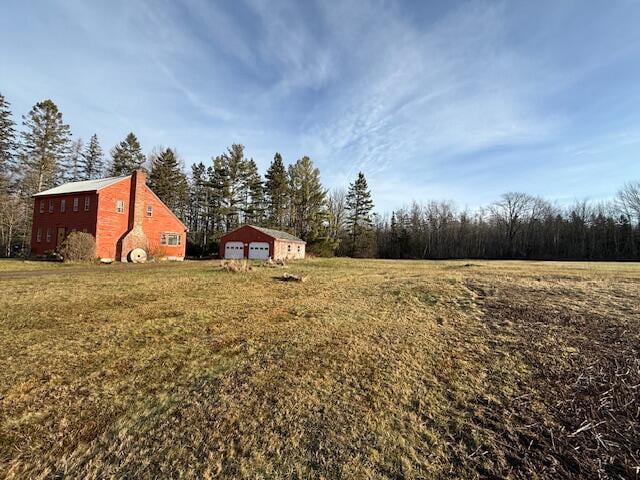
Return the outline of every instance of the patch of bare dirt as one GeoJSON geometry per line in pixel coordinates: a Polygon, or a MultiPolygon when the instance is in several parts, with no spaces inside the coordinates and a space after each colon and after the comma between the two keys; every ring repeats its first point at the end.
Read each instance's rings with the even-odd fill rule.
{"type": "MultiPolygon", "coordinates": [[[[489,477],[513,476],[523,478],[580,478],[635,479],[640,477],[640,327],[638,319],[612,309],[605,313],[591,306],[588,298],[573,303],[569,294],[561,301],[531,286],[513,285],[488,286],[471,281],[466,284],[476,296],[477,303],[483,313],[482,321],[490,334],[491,352],[485,359],[489,373],[489,391],[495,391],[498,401],[493,403],[478,399],[469,406],[471,424],[481,430],[486,443],[481,443],[473,456],[500,459],[488,464],[479,459],[476,466],[478,472],[489,477]],[[527,366],[518,376],[523,380],[506,386],[499,370],[508,364],[509,357],[527,366]]],[[[602,292],[594,292],[593,301],[601,299],[602,292]]]]}

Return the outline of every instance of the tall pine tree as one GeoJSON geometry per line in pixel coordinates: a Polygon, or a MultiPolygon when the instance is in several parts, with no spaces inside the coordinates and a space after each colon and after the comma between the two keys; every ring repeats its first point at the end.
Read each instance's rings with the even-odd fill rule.
{"type": "Polygon", "coordinates": [[[97,133],[91,136],[90,140],[82,154],[81,173],[82,180],[90,180],[100,178],[104,172],[104,167],[103,152],[98,140],[97,133]]]}
{"type": "Polygon", "coordinates": [[[182,219],[186,220],[188,192],[188,184],[186,176],[182,169],[182,166],[176,151],[170,148],[162,150],[158,150],[153,153],[151,157],[151,170],[149,178],[149,186],[158,197],[175,213],[182,219]]]}
{"type": "Polygon", "coordinates": [[[264,218],[264,185],[256,164],[254,160],[250,159],[247,163],[245,169],[244,181],[245,199],[243,210],[244,216],[244,223],[262,225],[264,218]]]}
{"type": "Polygon", "coordinates": [[[289,181],[288,174],[283,162],[282,157],[279,153],[276,153],[273,160],[266,173],[265,194],[267,205],[267,219],[269,224],[278,228],[283,228],[286,223],[286,216],[289,199],[289,181]]]}
{"type": "Polygon", "coordinates": [[[289,167],[289,172],[291,199],[291,225],[296,235],[307,241],[311,250],[315,249],[313,245],[326,241],[328,230],[326,196],[326,191],[323,187],[320,180],[320,173],[309,157],[305,156],[289,167]]]}
{"type": "Polygon", "coordinates": [[[350,252],[351,256],[366,254],[366,250],[370,236],[372,224],[372,217],[373,203],[364,174],[360,171],[354,183],[350,184],[346,199],[347,211],[347,227],[349,232],[350,248],[350,252]]]}
{"type": "Polygon", "coordinates": [[[15,122],[13,121],[9,103],[1,93],[0,96],[0,194],[8,192],[11,181],[11,173],[14,166],[13,162],[17,146],[16,139],[15,122]]]}
{"type": "Polygon", "coordinates": [[[72,142],[69,152],[64,164],[64,180],[67,182],[74,182],[82,180],[82,167],[83,159],[82,155],[84,150],[83,140],[79,138],[72,142]]]}
{"type": "Polygon", "coordinates": [[[13,161],[17,146],[16,139],[15,123],[12,119],[10,104],[1,93],[0,96],[0,194],[8,192],[11,179],[11,173],[13,169],[13,161]]]}
{"type": "Polygon", "coordinates": [[[26,211],[21,207],[19,198],[10,191],[13,177],[14,158],[17,146],[15,132],[15,124],[11,117],[10,105],[0,93],[0,256],[10,256],[16,234],[25,223],[25,217],[26,211]]]}
{"type": "Polygon", "coordinates": [[[142,151],[140,144],[137,138],[133,133],[129,133],[126,138],[114,147],[111,151],[112,160],[109,172],[109,176],[118,176],[129,175],[135,170],[142,169],[145,162],[145,156],[142,151]]]}
{"type": "Polygon", "coordinates": [[[50,100],[45,100],[36,104],[23,119],[24,130],[21,134],[22,141],[18,169],[19,184],[22,194],[28,197],[32,194],[57,185],[62,179],[61,167],[68,152],[70,140],[69,127],[63,122],[62,115],[55,103],[50,100]]]}
{"type": "Polygon", "coordinates": [[[189,235],[192,242],[200,247],[201,253],[204,253],[207,244],[209,232],[209,209],[210,187],[207,170],[204,163],[200,162],[191,166],[191,173],[189,195],[189,235]]]}

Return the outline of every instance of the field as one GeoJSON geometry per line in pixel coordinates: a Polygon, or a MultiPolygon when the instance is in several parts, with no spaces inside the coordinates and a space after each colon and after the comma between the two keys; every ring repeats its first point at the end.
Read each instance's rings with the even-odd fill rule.
{"type": "Polygon", "coordinates": [[[0,261],[0,477],[12,478],[479,478],[640,478],[640,264],[455,261],[436,262],[318,259],[290,265],[285,269],[256,266],[251,272],[223,272],[218,261],[160,265],[74,266],[0,261]],[[284,272],[308,276],[304,283],[279,281],[284,272]]]}

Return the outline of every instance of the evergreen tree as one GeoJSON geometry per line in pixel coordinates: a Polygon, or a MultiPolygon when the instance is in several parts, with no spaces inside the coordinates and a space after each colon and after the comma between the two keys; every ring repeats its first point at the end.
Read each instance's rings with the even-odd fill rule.
{"type": "Polygon", "coordinates": [[[61,166],[68,153],[70,138],[69,127],[63,122],[61,113],[56,105],[50,100],[44,100],[33,107],[27,116],[23,117],[24,130],[21,134],[22,142],[18,169],[19,182],[22,194],[28,197],[32,194],[57,185],[62,178],[61,166]]]}
{"type": "Polygon", "coordinates": [[[0,96],[0,194],[8,192],[11,177],[10,173],[14,167],[13,162],[17,145],[16,140],[15,123],[11,117],[10,104],[1,93],[0,96]]]}
{"type": "Polygon", "coordinates": [[[364,174],[360,171],[354,183],[350,184],[346,199],[347,211],[347,225],[350,237],[350,246],[351,256],[363,253],[364,244],[371,231],[372,223],[372,215],[373,203],[364,174]]]}
{"type": "Polygon", "coordinates": [[[244,189],[245,193],[244,216],[245,223],[261,225],[264,219],[264,186],[263,181],[258,171],[255,161],[251,158],[246,165],[244,179],[245,184],[244,189]]]}
{"type": "Polygon", "coordinates": [[[285,225],[287,208],[289,199],[289,178],[283,162],[282,157],[279,153],[276,153],[273,160],[266,173],[265,192],[267,207],[267,218],[270,225],[281,228],[285,225]]]}
{"type": "Polygon", "coordinates": [[[83,180],[90,180],[100,178],[104,172],[104,166],[103,153],[96,134],[93,134],[82,155],[81,176],[83,180]]]}
{"type": "Polygon", "coordinates": [[[229,221],[226,197],[228,190],[228,178],[225,154],[214,158],[211,166],[207,169],[209,190],[209,194],[208,209],[213,231],[216,231],[216,237],[229,229],[229,221]]]}
{"type": "Polygon", "coordinates": [[[80,138],[72,142],[69,153],[65,161],[65,165],[64,180],[67,182],[74,182],[82,180],[82,168],[83,158],[82,156],[84,148],[83,142],[80,138]]]}
{"type": "Polygon", "coordinates": [[[118,176],[129,175],[135,170],[142,169],[145,162],[145,156],[142,151],[140,144],[137,138],[133,133],[129,133],[124,140],[119,143],[111,150],[112,161],[109,171],[109,176],[118,176]]]}
{"type": "Polygon", "coordinates": [[[189,205],[190,209],[189,220],[189,234],[193,242],[200,247],[200,252],[204,253],[207,243],[209,231],[209,207],[210,187],[207,170],[204,163],[200,162],[191,166],[191,178],[189,196],[189,205]]]}
{"type": "Polygon", "coordinates": [[[327,239],[328,230],[326,196],[326,190],[322,187],[319,170],[315,167],[309,157],[305,156],[289,167],[289,172],[291,199],[291,210],[292,226],[295,234],[309,243],[312,251],[315,245],[327,239]]]}
{"type": "Polygon", "coordinates": [[[181,163],[175,150],[169,148],[162,150],[158,150],[153,153],[151,157],[151,170],[149,178],[149,186],[158,197],[175,213],[181,218],[186,219],[186,204],[188,196],[188,184],[186,176],[182,169],[181,163]]]}
{"type": "Polygon", "coordinates": [[[215,204],[215,215],[224,221],[223,230],[228,231],[233,229],[240,225],[242,220],[241,216],[246,210],[250,196],[248,186],[249,161],[244,156],[244,145],[234,144],[224,154],[215,157],[211,176],[212,190],[212,198],[215,204]]]}

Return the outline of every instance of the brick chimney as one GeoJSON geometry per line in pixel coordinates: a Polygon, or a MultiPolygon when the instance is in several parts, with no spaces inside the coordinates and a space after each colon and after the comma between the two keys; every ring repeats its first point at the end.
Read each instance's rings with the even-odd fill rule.
{"type": "Polygon", "coordinates": [[[129,211],[129,230],[131,230],[137,225],[142,225],[143,216],[145,212],[144,197],[146,178],[146,173],[142,170],[136,170],[132,173],[131,180],[129,211]]]}
{"type": "Polygon", "coordinates": [[[146,251],[148,250],[148,241],[142,226],[145,212],[145,205],[146,173],[142,170],[137,170],[132,173],[129,200],[129,205],[128,230],[122,240],[121,261],[126,261],[129,254],[134,248],[141,248],[146,251]]]}

